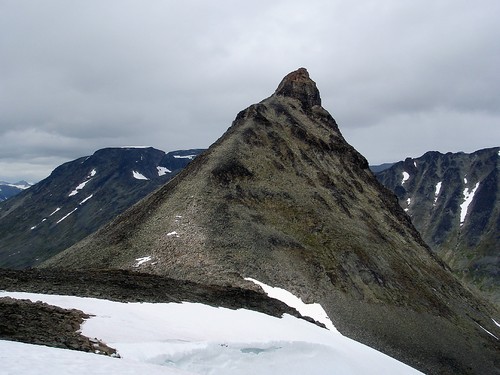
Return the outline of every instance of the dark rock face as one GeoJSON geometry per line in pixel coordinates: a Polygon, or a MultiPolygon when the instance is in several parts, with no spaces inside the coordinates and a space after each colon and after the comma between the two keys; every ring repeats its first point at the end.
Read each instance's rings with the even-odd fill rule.
{"type": "Polygon", "coordinates": [[[310,110],[314,106],[321,106],[321,100],[319,91],[316,86],[315,82],[310,79],[309,74],[305,68],[301,68],[296,71],[289,73],[281,82],[276,90],[275,95],[288,97],[298,99],[304,110],[310,110]]]}
{"type": "Polygon", "coordinates": [[[162,151],[151,148],[109,148],[96,151],[92,156],[85,157],[66,163],[55,169],[49,177],[5,202],[0,202],[0,266],[18,268],[34,266],[63,250],[88,235],[172,178],[190,162],[201,150],[178,151],[166,154],[162,151]]]}
{"type": "Polygon", "coordinates": [[[496,373],[500,368],[498,355],[499,343],[481,329],[479,325],[499,336],[498,328],[491,319],[498,315],[495,310],[463,288],[440,259],[427,247],[392,193],[378,182],[369,169],[366,159],[344,140],[333,117],[321,107],[314,83],[302,68],[286,77],[274,95],[240,112],[226,133],[170,182],[140,202],[92,235],[44,263],[42,267],[62,267],[74,269],[110,268],[131,269],[204,283],[253,288],[243,277],[250,277],[289,290],[306,301],[321,303],[338,329],[344,334],[378,349],[428,373],[496,373]],[[149,261],[137,265],[140,257],[148,257],[149,261]]]}
{"type": "Polygon", "coordinates": [[[459,277],[481,291],[496,304],[500,305],[500,158],[500,147],[476,151],[470,154],[429,152],[416,159],[409,158],[377,174],[379,181],[397,194],[400,204],[411,218],[413,223],[433,250],[444,260],[459,277]]]}

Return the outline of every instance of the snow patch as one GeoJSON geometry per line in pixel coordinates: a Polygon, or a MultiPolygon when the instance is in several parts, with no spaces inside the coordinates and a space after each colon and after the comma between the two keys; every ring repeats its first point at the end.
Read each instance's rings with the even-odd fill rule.
{"type": "Polygon", "coordinates": [[[491,336],[495,338],[497,340],[499,340],[499,338],[495,335],[489,331],[479,324],[477,323],[482,330],[483,330],[491,336]]]}
{"type": "Polygon", "coordinates": [[[87,201],[93,197],[93,194],[92,194],[86,198],[79,203],[79,205],[82,205],[87,201]]]}
{"type": "MultiPolygon", "coordinates": [[[[496,320],[495,322],[495,319],[492,319],[492,320],[496,326],[497,325],[499,328],[500,326],[500,322],[499,324],[496,320]]],[[[499,152],[500,154],[500,151],[499,152]]]]}
{"type": "Polygon", "coordinates": [[[417,168],[417,164],[415,160],[414,163],[413,163],[415,168],[417,168]]]}
{"type": "Polygon", "coordinates": [[[135,267],[138,267],[143,264],[152,260],[152,257],[150,256],[147,256],[138,258],[135,259],[137,263],[133,266],[135,267]]]}
{"type": "Polygon", "coordinates": [[[409,178],[411,176],[405,171],[403,171],[402,174],[403,176],[401,184],[403,185],[409,178]]]}
{"type": "Polygon", "coordinates": [[[259,285],[269,297],[277,299],[283,302],[289,306],[295,308],[298,312],[304,316],[308,316],[319,322],[324,324],[329,330],[338,333],[337,329],[334,326],[330,319],[321,305],[317,303],[309,304],[304,303],[302,300],[286,290],[278,287],[273,287],[251,278],[244,278],[247,280],[259,285]]]}
{"type": "Polygon", "coordinates": [[[55,209],[49,216],[49,217],[53,215],[58,212],[61,208],[62,207],[59,207],[55,209]]]}
{"type": "Polygon", "coordinates": [[[98,338],[117,350],[121,358],[112,358],[70,350],[64,350],[0,340],[0,349],[3,371],[29,375],[44,373],[41,369],[60,374],[136,374],[145,373],[149,375],[164,374],[188,374],[247,375],[334,374],[352,375],[357,374],[422,374],[410,367],[351,339],[286,314],[281,318],[243,309],[234,310],[195,303],[126,303],[78,297],[9,292],[0,292],[0,296],[41,301],[64,308],[76,308],[92,316],[81,327],[82,334],[91,338],[98,338]]]}
{"type": "Polygon", "coordinates": [[[176,231],[172,231],[172,232],[167,233],[167,236],[172,237],[179,238],[179,236],[177,232],[176,231]]]}
{"type": "Polygon", "coordinates": [[[173,155],[174,158],[179,159],[188,159],[192,160],[197,156],[195,155],[173,155]]]}
{"type": "MultiPolygon", "coordinates": [[[[475,186],[471,189],[467,188],[464,189],[463,193],[464,197],[464,201],[463,202],[460,206],[461,211],[460,212],[460,226],[462,226],[465,220],[470,203],[472,202],[476,191],[479,186],[479,182],[477,182],[475,186]]],[[[464,181],[466,180],[465,178],[464,181]]]]}
{"type": "Polygon", "coordinates": [[[78,194],[79,190],[83,189],[87,183],[91,181],[91,179],[88,179],[77,186],[74,190],[70,192],[68,196],[70,197],[75,195],[78,194]]]}
{"type": "Polygon", "coordinates": [[[442,185],[442,181],[441,181],[437,183],[435,188],[435,192],[434,205],[437,201],[438,197],[441,190],[442,185]]]}
{"type": "Polygon", "coordinates": [[[172,173],[173,172],[165,167],[157,166],[158,176],[162,176],[168,173],[172,173]]]}
{"type": "Polygon", "coordinates": [[[132,171],[133,175],[134,178],[140,180],[149,180],[149,179],[140,173],[136,171],[132,171]]]}
{"type": "Polygon", "coordinates": [[[56,224],[58,224],[64,220],[77,210],[79,208],[76,208],[74,209],[66,215],[57,221],[56,224]]]}
{"type": "Polygon", "coordinates": [[[96,169],[92,169],[92,170],[89,175],[90,177],[94,177],[96,174],[96,169]]]}

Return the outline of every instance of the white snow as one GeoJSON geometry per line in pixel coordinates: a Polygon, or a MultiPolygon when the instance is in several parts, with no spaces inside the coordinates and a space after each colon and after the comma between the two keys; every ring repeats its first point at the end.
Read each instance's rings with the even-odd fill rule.
{"type": "Polygon", "coordinates": [[[137,263],[136,262],[135,267],[139,267],[142,264],[151,261],[152,257],[150,256],[147,256],[138,258],[135,259],[137,263]]]}
{"type": "Polygon", "coordinates": [[[460,212],[460,225],[463,225],[464,222],[467,214],[468,208],[471,202],[472,202],[476,191],[479,186],[479,182],[477,182],[475,186],[471,189],[467,188],[464,189],[463,193],[464,197],[464,201],[463,202],[460,206],[461,211],[460,212]]]}
{"type": "Polygon", "coordinates": [[[68,196],[73,196],[77,194],[78,194],[79,190],[83,189],[88,182],[92,180],[90,179],[88,179],[77,186],[74,190],[70,192],[68,196]]]}
{"type": "Polygon", "coordinates": [[[411,198],[408,198],[407,201],[407,207],[405,208],[404,209],[405,212],[408,212],[410,204],[411,204],[411,198]]]}
{"type": "Polygon", "coordinates": [[[195,155],[174,155],[173,157],[177,159],[191,159],[191,160],[195,158],[197,156],[195,155]]]}
{"type": "Polygon", "coordinates": [[[417,168],[417,164],[415,160],[414,163],[414,167],[417,168]]]}
{"type": "Polygon", "coordinates": [[[58,224],[64,220],[77,210],[79,208],[76,208],[74,209],[63,217],[56,222],[56,224],[58,224]]]}
{"type": "Polygon", "coordinates": [[[90,177],[94,177],[96,174],[96,169],[92,169],[92,170],[89,175],[90,177]]]}
{"type": "Polygon", "coordinates": [[[149,180],[149,179],[140,173],[136,171],[132,171],[133,175],[134,178],[140,180],[149,180]]]}
{"type": "Polygon", "coordinates": [[[0,297],[5,296],[42,301],[65,308],[75,308],[92,315],[82,326],[82,335],[100,339],[118,351],[120,359],[68,350],[55,349],[13,342],[0,341],[0,355],[1,371],[11,374],[126,374],[215,374],[219,375],[236,374],[242,375],[339,374],[421,374],[412,368],[360,343],[343,336],[335,331],[330,331],[286,314],[281,319],[243,309],[235,310],[213,307],[196,303],[172,303],[166,304],[138,303],[123,303],[89,298],[9,292],[0,292],[0,297]]]}
{"type": "Polygon", "coordinates": [[[49,216],[49,217],[53,215],[58,212],[61,208],[62,207],[57,207],[49,216]]]}
{"type": "MultiPolygon", "coordinates": [[[[492,319],[493,322],[499,327],[500,327],[500,322],[499,324],[496,320],[495,322],[495,319],[492,319]]],[[[499,152],[500,154],[500,151],[499,152]]]]}
{"type": "Polygon", "coordinates": [[[81,205],[85,203],[87,201],[93,197],[93,194],[92,194],[86,198],[79,203],[79,205],[81,205]]]}
{"type": "Polygon", "coordinates": [[[165,167],[158,166],[156,167],[158,171],[158,176],[162,176],[168,173],[172,173],[172,171],[171,171],[165,167]]]}
{"type": "Polygon", "coordinates": [[[437,183],[435,189],[435,194],[434,203],[436,203],[442,186],[442,181],[441,181],[437,183]]]}
{"type": "Polygon", "coordinates": [[[179,237],[178,233],[175,231],[173,231],[168,233],[167,232],[167,236],[170,236],[179,237]]]}
{"type": "MultiPolygon", "coordinates": [[[[13,187],[24,190],[27,189],[32,186],[32,184],[26,183],[27,184],[23,183],[21,184],[19,183],[4,183],[4,185],[8,186],[13,187]]],[[[0,190],[1,192],[1,188],[0,190]]]]}
{"type": "Polygon", "coordinates": [[[401,184],[403,185],[409,178],[411,176],[405,171],[402,172],[403,176],[401,184]]]}
{"type": "Polygon", "coordinates": [[[286,290],[278,287],[273,287],[252,278],[246,278],[244,279],[259,285],[269,297],[277,299],[283,302],[289,306],[295,308],[301,315],[310,317],[319,322],[324,324],[329,330],[338,332],[334,326],[330,319],[321,305],[317,303],[309,304],[304,303],[302,300],[286,290]]]}
{"type": "Polygon", "coordinates": [[[483,330],[491,336],[495,338],[497,340],[499,340],[499,338],[489,331],[479,324],[477,323],[482,330],[483,330]]]}

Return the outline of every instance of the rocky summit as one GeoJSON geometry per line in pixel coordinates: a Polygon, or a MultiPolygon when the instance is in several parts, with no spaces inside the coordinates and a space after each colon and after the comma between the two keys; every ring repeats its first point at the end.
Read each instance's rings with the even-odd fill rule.
{"type": "Polygon", "coordinates": [[[494,374],[500,370],[499,343],[500,330],[493,320],[500,321],[497,311],[465,289],[424,242],[393,194],[379,183],[369,169],[366,159],[344,140],[334,119],[322,106],[319,91],[304,68],[288,74],[270,97],[241,111],[225,134],[171,181],[87,238],[49,260],[43,266],[76,269],[111,268],[135,270],[204,283],[253,288],[257,287],[243,278],[248,277],[291,291],[307,302],[320,302],[340,332],[390,355],[427,373],[454,374],[494,374]]]}

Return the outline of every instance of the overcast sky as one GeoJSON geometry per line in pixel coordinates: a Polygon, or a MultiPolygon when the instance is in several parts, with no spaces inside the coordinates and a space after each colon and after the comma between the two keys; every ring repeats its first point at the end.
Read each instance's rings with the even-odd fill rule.
{"type": "Polygon", "coordinates": [[[408,156],[417,157],[429,150],[471,152],[478,149],[500,145],[500,0],[360,0],[214,1],[124,0],[0,0],[0,179],[12,182],[22,179],[39,182],[60,164],[111,146],[149,145],[166,151],[190,148],[206,148],[224,133],[239,111],[271,95],[284,75],[300,67],[306,67],[320,90],[324,106],[336,119],[345,138],[373,164],[401,160],[408,156]]]}

